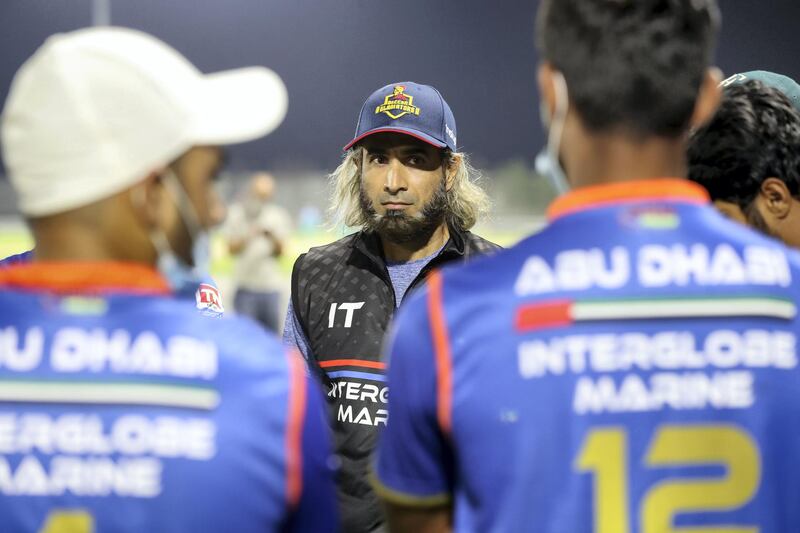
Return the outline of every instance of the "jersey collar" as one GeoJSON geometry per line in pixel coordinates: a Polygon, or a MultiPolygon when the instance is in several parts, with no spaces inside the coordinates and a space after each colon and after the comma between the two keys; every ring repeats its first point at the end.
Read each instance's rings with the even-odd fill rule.
{"type": "MultiPolygon", "coordinates": [[[[383,256],[381,240],[377,232],[371,231],[361,231],[355,235],[354,239],[351,246],[366,256],[379,266],[385,265],[386,261],[383,256]]],[[[449,238],[435,256],[462,257],[466,254],[466,233],[448,224],[449,238]]]]}
{"type": "Polygon", "coordinates": [[[117,292],[148,295],[165,295],[171,292],[167,283],[161,275],[151,267],[135,263],[107,261],[93,262],[60,262],[36,262],[11,266],[0,270],[0,287],[10,287],[27,290],[42,290],[59,294],[100,294],[117,292]]]}
{"type": "Polygon", "coordinates": [[[627,203],[632,203],[646,201],[665,201],[698,204],[707,204],[710,200],[708,194],[704,188],[697,184],[686,179],[673,178],[647,180],[626,182],[621,182],[585,187],[572,191],[556,199],[547,210],[547,217],[550,222],[567,215],[596,208],[627,203]]]}

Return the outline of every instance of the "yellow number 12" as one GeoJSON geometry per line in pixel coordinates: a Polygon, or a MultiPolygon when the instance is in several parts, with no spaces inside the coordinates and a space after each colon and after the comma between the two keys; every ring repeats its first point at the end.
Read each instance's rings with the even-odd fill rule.
{"type": "MultiPolygon", "coordinates": [[[[758,527],[729,525],[674,528],[673,523],[674,516],[682,512],[725,511],[745,505],[756,494],[760,481],[760,456],[758,448],[751,436],[743,429],[728,425],[666,425],[658,428],[644,459],[646,465],[653,468],[718,464],[726,468],[726,476],[719,478],[679,478],[658,483],[645,494],[641,503],[641,533],[758,533],[758,527]]],[[[630,514],[628,508],[628,453],[627,434],[623,428],[609,427],[591,430],[575,463],[577,471],[594,473],[594,533],[630,533],[630,514]]]]}
{"type": "Polygon", "coordinates": [[[94,525],[92,517],[88,512],[80,510],[59,510],[49,513],[43,527],[39,531],[39,533],[92,533],[94,529],[94,525]]]}

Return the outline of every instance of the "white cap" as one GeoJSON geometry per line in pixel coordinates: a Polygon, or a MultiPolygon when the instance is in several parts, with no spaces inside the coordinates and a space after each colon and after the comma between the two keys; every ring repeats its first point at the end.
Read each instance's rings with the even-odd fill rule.
{"type": "Polygon", "coordinates": [[[278,74],[263,67],[252,67],[204,75],[174,49],[148,34],[124,28],[91,28],[50,37],[15,74],[2,116],[2,152],[9,177],[18,194],[20,211],[29,216],[42,216],[66,211],[113,195],[144,179],[150,172],[171,162],[194,145],[225,145],[257,139],[275,129],[285,117],[288,93],[278,74]]]}

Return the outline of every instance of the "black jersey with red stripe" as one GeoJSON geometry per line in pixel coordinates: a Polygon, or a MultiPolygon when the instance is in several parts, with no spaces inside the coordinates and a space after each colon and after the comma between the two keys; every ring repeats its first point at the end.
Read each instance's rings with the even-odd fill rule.
{"type": "MultiPolygon", "coordinates": [[[[299,257],[294,266],[292,278],[292,307],[309,346],[305,347],[308,365],[326,385],[335,437],[335,448],[341,463],[338,484],[343,531],[351,533],[370,532],[382,524],[383,516],[377,499],[368,481],[368,462],[375,445],[379,427],[386,426],[388,390],[384,373],[385,363],[381,353],[386,330],[395,312],[397,301],[378,235],[368,232],[359,232],[322,247],[313,248],[299,257]]],[[[430,270],[449,262],[468,260],[499,247],[471,233],[451,228],[449,240],[440,252],[423,267],[408,289],[409,293],[421,286],[430,270]]]]}

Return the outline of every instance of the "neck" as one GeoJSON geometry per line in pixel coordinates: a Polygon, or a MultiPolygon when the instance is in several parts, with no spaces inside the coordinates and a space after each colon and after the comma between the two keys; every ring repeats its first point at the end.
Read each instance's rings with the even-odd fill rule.
{"type": "Polygon", "coordinates": [[[429,256],[444,246],[449,238],[449,230],[447,224],[443,223],[433,231],[429,237],[420,241],[412,241],[401,243],[396,243],[389,240],[381,234],[381,240],[383,252],[386,259],[393,262],[406,262],[424,258],[429,256]]]}
{"type": "Polygon", "coordinates": [[[149,265],[155,264],[155,255],[147,248],[143,248],[137,237],[125,232],[110,222],[106,226],[98,227],[96,223],[88,224],[82,220],[67,216],[56,215],[51,217],[31,220],[30,225],[36,245],[34,255],[35,261],[75,261],[86,262],[117,261],[143,263],[149,265]]]}
{"type": "Polygon", "coordinates": [[[587,136],[581,142],[572,144],[573,148],[565,159],[569,180],[573,188],[610,183],[665,178],[680,178],[687,177],[686,146],[683,138],[672,138],[654,137],[639,141],[627,136],[615,135],[606,136],[587,136]]]}

